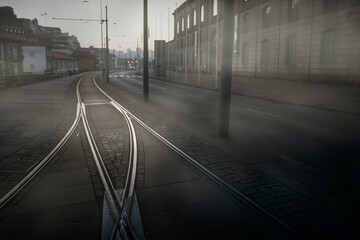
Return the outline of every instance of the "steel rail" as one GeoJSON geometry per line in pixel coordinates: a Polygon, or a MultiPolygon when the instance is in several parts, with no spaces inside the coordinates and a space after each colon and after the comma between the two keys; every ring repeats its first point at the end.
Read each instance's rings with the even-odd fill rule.
{"type": "MultiPolygon", "coordinates": [[[[38,174],[59,151],[66,143],[74,132],[80,121],[81,111],[80,103],[78,101],[77,105],[77,109],[75,119],[72,125],[68,131],[65,135],[60,141],[44,159],[33,169],[13,188],[5,195],[0,199],[0,209],[1,209],[12,199],[38,174]]],[[[82,79],[86,77],[86,75],[79,80],[78,85],[82,79]]]]}
{"type": "Polygon", "coordinates": [[[123,207],[123,204],[113,185],[109,174],[106,168],[103,160],[100,153],[90,127],[87,117],[85,104],[81,101],[80,86],[80,80],[77,87],[77,94],[78,100],[81,104],[81,116],[85,132],[97,169],[100,176],[101,181],[105,191],[105,195],[108,202],[109,207],[114,219],[115,224],[114,225],[111,232],[110,239],[114,239],[118,236],[119,230],[119,224],[122,211],[123,207]]]}
{"type": "Polygon", "coordinates": [[[95,86],[112,102],[119,107],[122,111],[126,113],[140,125],[171,149],[210,178],[213,180],[228,192],[249,207],[269,221],[272,224],[277,226],[283,230],[293,235],[298,239],[307,239],[303,235],[290,226],[280,219],[268,211],[251,199],[232,186],[195,160],[183,151],[177,147],[143,122],[128,110],[122,106],[98,86],[95,80],[93,80],[95,86]]]}
{"type": "Polygon", "coordinates": [[[102,93],[110,100],[110,104],[116,109],[123,114],[125,120],[129,130],[130,142],[130,146],[129,165],[126,180],[125,187],[122,196],[121,203],[123,204],[119,223],[120,229],[124,236],[124,238],[128,238],[137,239],[136,233],[135,232],[130,221],[131,216],[131,212],[134,196],[134,191],[136,179],[137,163],[137,142],[135,129],[129,116],[128,112],[124,111],[124,108],[113,99],[100,88],[97,84],[93,76],[93,82],[97,89],[102,93]]]}

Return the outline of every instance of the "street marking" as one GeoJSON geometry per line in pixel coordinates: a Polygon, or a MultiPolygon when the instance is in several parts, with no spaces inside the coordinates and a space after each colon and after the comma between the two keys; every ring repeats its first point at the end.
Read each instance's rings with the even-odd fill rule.
{"type": "Polygon", "coordinates": [[[150,86],[155,87],[160,89],[167,90],[167,88],[161,87],[151,84],[150,85],[150,86]]]}
{"type": "Polygon", "coordinates": [[[84,104],[88,106],[93,105],[106,105],[110,103],[108,102],[97,102],[93,103],[86,103],[84,104]]]}
{"type": "Polygon", "coordinates": [[[246,110],[262,114],[274,117],[281,118],[283,117],[281,116],[276,114],[272,114],[270,113],[264,112],[249,108],[246,108],[246,110]]]}
{"type": "Polygon", "coordinates": [[[190,94],[185,94],[188,96],[199,99],[202,99],[202,97],[197,96],[190,94]]]}

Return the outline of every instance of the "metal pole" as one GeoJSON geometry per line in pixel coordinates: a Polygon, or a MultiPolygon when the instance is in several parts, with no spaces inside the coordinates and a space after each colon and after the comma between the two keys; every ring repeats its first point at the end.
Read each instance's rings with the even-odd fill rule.
{"type": "Polygon", "coordinates": [[[167,71],[169,71],[170,62],[169,58],[170,60],[169,55],[170,49],[169,45],[170,46],[169,42],[170,36],[170,8],[168,8],[168,56],[167,67],[167,71]]]}
{"type": "Polygon", "coordinates": [[[109,82],[109,46],[108,29],[108,19],[107,10],[107,6],[105,6],[106,10],[106,56],[107,60],[106,69],[106,80],[108,84],[109,82]]]}
{"type": "MultiPolygon", "coordinates": [[[[161,70],[160,77],[164,76],[163,75],[163,44],[162,44],[163,42],[161,41],[161,45],[159,46],[161,46],[160,51],[161,56],[160,57],[161,64],[160,67],[160,72],[161,70]]],[[[161,39],[162,41],[162,11],[160,14],[160,41],[161,39]]]]}
{"type": "Polygon", "coordinates": [[[178,35],[177,30],[177,3],[175,3],[175,9],[174,26],[175,26],[174,31],[175,38],[174,45],[174,52],[175,68],[175,80],[177,83],[177,72],[178,56],[178,50],[177,33],[178,35]]]}
{"type": "Polygon", "coordinates": [[[234,22],[233,18],[234,12],[233,11],[234,4],[234,0],[228,0],[224,1],[223,34],[222,60],[221,73],[221,79],[220,100],[219,123],[219,137],[228,137],[229,135],[230,109],[231,91],[232,65],[233,46],[234,26],[234,22]]]}
{"type": "Polygon", "coordinates": [[[198,1],[198,8],[199,12],[196,17],[197,17],[199,21],[197,21],[198,26],[197,39],[196,38],[197,44],[197,48],[198,66],[198,80],[197,84],[199,88],[200,86],[200,55],[200,43],[201,45],[200,38],[200,32],[201,16],[201,8],[200,1],[198,1]]]}
{"type": "MultiPolygon", "coordinates": [[[[188,80],[188,71],[187,67],[188,63],[188,29],[187,27],[189,23],[188,24],[188,20],[189,20],[187,16],[188,16],[188,1],[186,1],[186,12],[185,10],[186,14],[185,16],[186,22],[186,26],[185,26],[186,30],[185,43],[185,84],[187,84],[188,80]]],[[[185,22],[183,23],[185,24],[185,22]]]]}
{"type": "Polygon", "coordinates": [[[102,68],[102,75],[104,78],[104,56],[103,41],[103,26],[102,11],[102,0],[101,0],[100,5],[101,3],[101,52],[102,68]]]}
{"type": "MultiPolygon", "coordinates": [[[[216,48],[215,52],[216,50],[215,65],[216,65],[215,68],[216,73],[215,74],[215,89],[219,88],[218,87],[218,63],[219,47],[219,24],[218,20],[219,12],[217,9],[216,24],[216,48]]],[[[217,4],[217,8],[219,9],[218,6],[217,4]]]]}
{"type": "Polygon", "coordinates": [[[147,0],[144,0],[144,60],[143,79],[143,89],[144,101],[147,102],[149,101],[149,86],[148,60],[148,13],[147,0]]]}

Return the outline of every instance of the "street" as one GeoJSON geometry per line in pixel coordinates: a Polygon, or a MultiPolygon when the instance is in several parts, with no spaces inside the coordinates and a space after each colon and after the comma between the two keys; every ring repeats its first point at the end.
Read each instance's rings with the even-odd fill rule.
{"type": "MultiPolygon", "coordinates": [[[[360,137],[358,133],[360,129],[359,123],[360,117],[355,115],[346,114],[287,104],[283,104],[254,98],[245,97],[233,94],[231,105],[230,136],[240,143],[244,142],[264,151],[271,152],[279,158],[294,160],[333,174],[354,183],[360,183],[359,164],[357,160],[360,155],[360,137]]],[[[214,137],[217,133],[219,99],[218,92],[151,79],[150,81],[151,101],[168,108],[176,114],[185,116],[196,121],[197,125],[206,129],[204,133],[214,137]]],[[[112,73],[112,80],[118,85],[142,98],[142,77],[132,72],[125,73],[112,73]]],[[[193,131],[197,128],[178,120],[176,123],[193,131]]],[[[256,155],[251,159],[254,163],[265,161],[256,155]]]]}

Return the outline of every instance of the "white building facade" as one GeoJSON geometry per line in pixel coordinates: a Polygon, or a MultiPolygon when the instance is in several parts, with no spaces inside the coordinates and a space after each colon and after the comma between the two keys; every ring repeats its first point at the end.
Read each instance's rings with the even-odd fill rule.
{"type": "Polygon", "coordinates": [[[47,58],[47,50],[46,46],[37,45],[25,44],[24,44],[22,48],[24,59],[23,64],[23,68],[24,72],[42,73],[46,71],[48,69],[47,58]]]}

